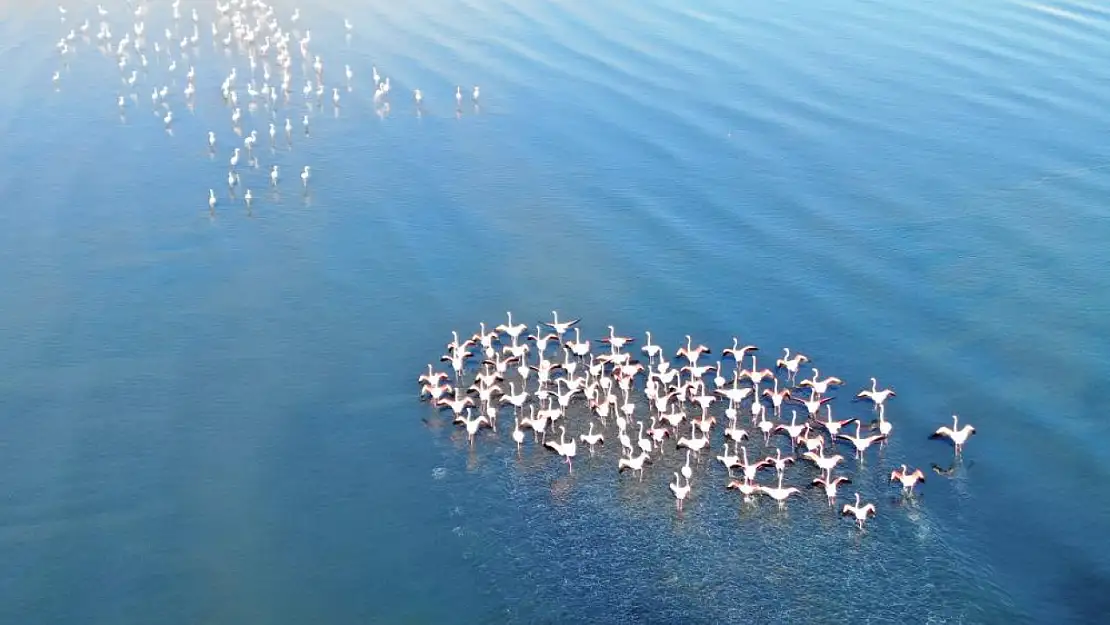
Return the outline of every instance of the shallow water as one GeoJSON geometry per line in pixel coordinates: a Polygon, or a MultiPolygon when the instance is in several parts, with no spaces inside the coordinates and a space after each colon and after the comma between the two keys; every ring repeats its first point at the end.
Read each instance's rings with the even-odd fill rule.
{"type": "MultiPolygon", "coordinates": [[[[1106,459],[1110,272],[1107,150],[1110,11],[1093,2],[938,1],[910,7],[866,1],[635,3],[536,2],[324,3],[301,7],[301,19],[343,100],[336,116],[327,94],[304,137],[301,62],[295,62],[294,95],[275,115],[294,120],[293,145],[268,146],[266,107],[244,114],[243,130],[259,130],[258,169],[239,168],[257,198],[250,210],[226,192],[227,159],[237,138],[217,86],[233,65],[248,73],[244,56],[211,43],[214,3],[183,1],[182,34],[193,6],[200,12],[200,42],[188,51],[199,85],[193,113],[183,104],[184,60],[172,75],[163,55],[128,89],[112,59],[78,37],[64,64],[52,44],[96,8],[72,5],[66,26],[53,6],[0,8],[0,65],[9,87],[0,94],[0,285],[7,287],[0,313],[0,485],[1,621],[14,623],[241,622],[830,622],[836,619],[942,623],[1093,623],[1110,610],[1110,549],[1098,537],[1110,518],[1106,459]],[[762,346],[761,361],[794,346],[855,391],[873,375],[899,391],[888,410],[896,436],[857,476],[858,489],[881,508],[863,536],[809,495],[781,511],[765,502],[743,507],[709,458],[695,471],[694,490],[681,517],[665,484],[681,461],[676,453],[638,480],[614,473],[616,449],[580,453],[574,472],[531,443],[518,455],[506,429],[481,433],[472,451],[448,419],[416,401],[415,378],[457,329],[467,334],[512,312],[529,325],[548,318],[552,308],[582,318],[587,336],[601,338],[607,326],[674,348],[687,333],[719,350],[735,335],[762,346]],[[925,438],[955,411],[979,429],[953,479],[932,475],[915,504],[900,505],[886,481],[893,464],[948,465],[951,448],[925,438]],[[150,90],[171,86],[172,136],[151,108],[150,90]],[[387,116],[372,101],[372,66],[394,82],[387,116]],[[481,84],[481,107],[454,107],[454,87],[481,84]],[[266,188],[271,163],[283,170],[279,190],[266,188]],[[308,194],[296,178],[303,164],[314,168],[308,194]],[[421,116],[409,97],[414,87],[426,93],[421,116]],[[204,137],[211,128],[220,148],[210,158],[204,137]],[[209,187],[220,199],[213,218],[205,204],[209,187]],[[135,93],[121,118],[115,97],[135,93]],[[356,74],[348,93],[342,64],[356,74]]],[[[146,19],[151,40],[173,22],[161,4],[146,19]]],[[[105,4],[117,39],[131,23],[115,0],[105,4]]],[[[866,409],[839,400],[838,415],[866,409]]]]}

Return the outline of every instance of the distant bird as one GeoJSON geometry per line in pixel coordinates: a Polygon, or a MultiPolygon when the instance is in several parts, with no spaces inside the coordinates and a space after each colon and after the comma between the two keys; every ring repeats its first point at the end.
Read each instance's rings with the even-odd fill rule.
{"type": "Polygon", "coordinates": [[[214,191],[211,188],[209,191],[209,198],[208,203],[210,208],[210,212],[214,211],[217,201],[214,191]]]}
{"type": "Polygon", "coordinates": [[[302,183],[306,189],[311,175],[310,172],[310,166],[305,165],[303,170],[301,174],[302,183]]]}
{"type": "Polygon", "coordinates": [[[456,96],[457,105],[461,106],[462,97],[461,90],[461,86],[457,86],[456,88],[456,92],[455,96],[456,96]]]}
{"type": "Polygon", "coordinates": [[[962,428],[958,427],[958,416],[953,414],[953,427],[943,426],[937,429],[929,438],[948,438],[953,442],[955,449],[957,455],[961,454],[963,445],[966,443],[970,436],[976,433],[975,428],[969,424],[963,426],[962,428]]]}
{"type": "Polygon", "coordinates": [[[244,198],[245,202],[248,207],[251,205],[253,198],[251,190],[247,189],[245,192],[244,198]]]}
{"type": "Polygon", "coordinates": [[[414,89],[414,98],[415,102],[418,106],[422,104],[423,97],[422,93],[420,89],[414,89]]]}
{"type": "Polygon", "coordinates": [[[473,88],[472,97],[473,101],[477,102],[479,98],[480,92],[479,86],[474,86],[473,88]]]}
{"type": "Polygon", "coordinates": [[[210,150],[214,150],[216,142],[216,137],[214,132],[210,131],[208,133],[208,145],[210,150]]]}
{"type": "Polygon", "coordinates": [[[270,174],[271,183],[273,186],[277,186],[279,178],[279,169],[277,165],[273,165],[270,174]]]}

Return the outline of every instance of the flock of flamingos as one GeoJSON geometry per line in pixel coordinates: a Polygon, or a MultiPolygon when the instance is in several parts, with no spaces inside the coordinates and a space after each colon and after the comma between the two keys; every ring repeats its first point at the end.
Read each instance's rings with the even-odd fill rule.
{"type": "MultiPolygon", "coordinates": [[[[607,336],[595,341],[583,340],[578,319],[560,321],[555,311],[552,320],[536,326],[533,335],[526,324],[514,324],[511,312],[506,323],[491,328],[482,323],[477,333],[461,340],[457,331],[440,360],[449,364],[450,372],[438,371],[432,364],[420,378],[421,397],[450,412],[473,445],[483,427],[497,432],[499,419],[512,417],[512,437],[519,450],[529,438],[563,459],[571,472],[581,443],[592,454],[614,431],[622,451],[616,468],[641,480],[651,464],[666,454],[685,448],[685,463],[669,484],[679,511],[692,490],[692,462],[698,463],[714,448],[721,450],[715,458],[728,470],[727,488],[739,491],[746,503],[765,495],[782,506],[802,489],[784,484],[788,467],[803,459],[813,464],[818,472],[805,486],[821,489],[834,510],[839,487],[853,482],[841,469],[849,463],[839,450],[848,451],[858,467],[872,448],[885,445],[895,428],[885,416],[886,403],[897,394],[891,388],[880,389],[875,378],[853,398],[871,404],[876,418],[866,424],[859,417],[834,418],[830,392],[844,384],[838,377],[823,377],[807,356],[785,348],[774,369],[759,367],[756,345],[741,345],[737,338],[713,360],[714,351],[688,337],[672,357],[646,333],[646,342],[635,351],[635,338],[618,335],[612,325],[607,336]],[[763,446],[750,458],[747,440],[763,446]],[[789,451],[785,453],[773,438],[785,437],[789,451]],[[722,443],[711,443],[717,429],[723,433],[722,443]],[[723,415],[710,409],[724,404],[723,415]]],[[[951,426],[940,426],[931,437],[950,440],[958,456],[975,429],[953,414],[951,426]]],[[[925,479],[923,470],[902,465],[891,472],[890,480],[908,498],[925,479]]],[[[861,530],[877,508],[855,492],[854,502],[841,505],[840,514],[852,517],[861,530]]]]}
{"type": "MultiPolygon", "coordinates": [[[[273,6],[262,0],[216,0],[214,15],[206,21],[195,8],[184,18],[179,0],[171,0],[172,20],[162,33],[148,32],[149,2],[128,0],[128,11],[120,13],[122,21],[113,25],[110,12],[100,4],[96,8],[97,27],[94,35],[88,16],[75,27],[69,25],[78,18],[62,5],[58,7],[61,22],[69,31],[56,43],[63,60],[81,43],[95,39],[98,49],[119,66],[121,90],[116,100],[121,119],[126,121],[128,111],[140,107],[139,88],[150,89],[150,108],[163,125],[167,135],[172,136],[184,108],[192,116],[198,104],[197,65],[201,59],[202,23],[210,28],[211,34],[202,38],[233,60],[218,89],[228,120],[227,130],[208,130],[205,137],[197,136],[198,145],[205,140],[210,160],[222,152],[227,155],[227,201],[244,203],[249,215],[261,189],[269,189],[268,196],[277,199],[283,176],[278,164],[260,165],[260,156],[268,155],[272,161],[279,160],[279,151],[292,153],[295,135],[301,134],[308,140],[314,119],[322,116],[328,99],[335,117],[339,116],[343,91],[350,93],[356,83],[350,64],[326,72],[323,58],[312,51],[312,31],[302,25],[299,8],[285,20],[279,19],[273,6]],[[254,180],[255,190],[250,189],[250,171],[260,169],[266,173],[254,180]],[[303,80],[303,88],[294,83],[303,80]]],[[[390,113],[391,80],[372,67],[374,113],[383,118],[390,113]]],[[[477,113],[480,91],[478,85],[466,90],[458,84],[453,91],[456,117],[461,117],[464,99],[469,100],[477,113]]],[[[309,194],[312,165],[303,165],[297,175],[306,198],[309,194]]],[[[411,97],[417,117],[424,113],[424,92],[413,88],[411,97]]],[[[209,213],[214,216],[220,200],[216,188],[209,188],[207,198],[209,213]]],[[[63,69],[52,74],[56,87],[63,81],[63,69]]],[[[343,21],[348,40],[354,27],[348,19],[343,21]]],[[[215,85],[202,88],[202,95],[215,93],[215,85]]],[[[212,55],[214,63],[222,61],[218,55],[212,55]]]]}

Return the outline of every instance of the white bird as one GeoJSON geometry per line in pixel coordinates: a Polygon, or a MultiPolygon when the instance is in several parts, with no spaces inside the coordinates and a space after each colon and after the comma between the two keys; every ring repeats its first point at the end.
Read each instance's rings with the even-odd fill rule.
{"type": "Polygon", "coordinates": [[[456,422],[464,423],[467,433],[469,444],[473,445],[474,439],[478,431],[483,423],[489,424],[488,418],[484,415],[480,415],[476,418],[472,418],[472,408],[466,407],[466,416],[461,416],[456,417],[456,422]]]}
{"type": "MultiPolygon", "coordinates": [[[[885,405],[879,404],[879,414],[878,419],[872,422],[873,429],[877,429],[883,436],[889,438],[894,426],[890,422],[885,419],[885,405]]],[[[883,443],[885,444],[885,437],[883,443]]]]}
{"type": "Polygon", "coordinates": [[[215,148],[216,141],[216,137],[214,132],[210,131],[208,133],[208,145],[211,151],[215,148]]]}
{"type": "Polygon", "coordinates": [[[861,431],[862,426],[860,421],[856,419],[857,431],[855,436],[844,434],[837,434],[835,438],[848,441],[856,448],[856,458],[862,460],[864,456],[864,452],[875,442],[883,440],[885,436],[881,434],[876,434],[865,437],[862,436],[861,431]]]}
{"type": "Polygon", "coordinates": [[[797,353],[791,358],[790,348],[784,348],[784,357],[777,360],[776,363],[777,368],[786,368],[790,381],[794,380],[799,370],[801,364],[808,362],[809,358],[803,354],[797,353]]]}
{"type": "Polygon", "coordinates": [[[618,460],[618,468],[619,472],[623,472],[623,470],[628,469],[638,474],[642,481],[644,467],[645,463],[650,461],[649,454],[642,452],[639,456],[634,456],[623,457],[618,460]]]}
{"type": "Polygon", "coordinates": [[[238,162],[239,162],[240,148],[236,147],[231,158],[229,160],[230,167],[233,169],[237,166],[238,162]]]}
{"type": "Polygon", "coordinates": [[[813,368],[813,378],[801,381],[798,386],[808,387],[812,388],[818,395],[825,395],[831,386],[837,386],[844,383],[842,380],[834,376],[831,376],[823,380],[819,380],[819,369],[813,368]]]}
{"type": "Polygon", "coordinates": [[[953,414],[953,427],[943,426],[939,428],[929,438],[948,438],[953,442],[957,456],[961,453],[963,445],[966,443],[970,436],[976,433],[975,428],[969,424],[964,425],[961,429],[958,425],[958,416],[953,414]]]}
{"type": "Polygon", "coordinates": [[[422,102],[423,97],[422,93],[420,89],[414,89],[414,97],[415,103],[419,106],[422,102]]]}
{"type": "Polygon", "coordinates": [[[480,93],[479,86],[474,86],[472,94],[472,98],[476,103],[479,98],[480,93]]]}
{"type": "Polygon", "coordinates": [[[553,317],[553,322],[544,322],[545,325],[553,329],[557,336],[561,337],[572,327],[579,323],[580,319],[573,319],[569,321],[559,322],[557,311],[552,311],[553,317]]]}
{"type": "Polygon", "coordinates": [[[252,193],[250,189],[246,189],[244,197],[245,203],[249,206],[251,205],[253,198],[252,193]]]}
{"type": "Polygon", "coordinates": [[[512,433],[512,438],[516,443],[519,451],[521,447],[525,437],[524,436],[523,430],[520,429],[520,420],[519,416],[514,416],[514,429],[512,433]]]}
{"type": "Polygon", "coordinates": [[[782,482],[783,478],[780,472],[777,487],[771,487],[761,486],[760,491],[774,499],[781,505],[792,495],[800,492],[799,488],[791,487],[783,487],[782,482]]]}
{"type": "Polygon", "coordinates": [[[682,510],[684,500],[689,493],[691,488],[687,478],[687,483],[683,486],[679,486],[681,481],[678,473],[674,472],[675,482],[668,484],[676,499],[676,507],[678,510],[682,510]]]}
{"type": "Polygon", "coordinates": [[[862,530],[865,522],[869,515],[876,515],[876,509],[874,505],[870,503],[860,506],[860,495],[857,491],[855,495],[855,505],[849,504],[844,505],[841,512],[842,516],[851,515],[855,517],[859,529],[862,530]]]}
{"type": "Polygon", "coordinates": [[[210,209],[210,211],[214,211],[217,201],[214,191],[210,188],[209,194],[209,198],[208,202],[210,209]]]}
{"type": "Polygon", "coordinates": [[[803,453],[803,457],[811,461],[819,468],[825,472],[826,476],[831,476],[831,473],[835,468],[838,463],[844,460],[842,456],[838,454],[831,456],[824,456],[824,451],[822,448],[820,454],[810,451],[803,453]]]}
{"type": "Polygon", "coordinates": [[[311,175],[310,172],[310,166],[305,165],[303,170],[300,177],[301,177],[304,188],[305,187],[306,189],[311,175]]]}
{"type": "Polygon", "coordinates": [[[570,471],[573,472],[573,466],[572,462],[573,458],[576,454],[576,443],[574,439],[567,441],[566,438],[565,427],[560,425],[560,442],[549,441],[544,444],[560,455],[564,457],[568,465],[570,471]]]}
{"type": "Polygon", "coordinates": [[[646,331],[646,343],[641,348],[642,352],[649,357],[649,362],[654,360],[654,359],[662,354],[662,348],[658,345],[652,344],[652,335],[650,331],[646,331]]]}
{"type": "Polygon", "coordinates": [[[602,433],[594,433],[594,427],[595,423],[591,420],[588,434],[584,434],[580,435],[580,440],[590,448],[591,453],[593,452],[596,445],[605,441],[602,433]]]}
{"type": "Polygon", "coordinates": [[[837,488],[839,484],[850,484],[852,480],[843,476],[838,476],[829,480],[821,477],[817,477],[813,481],[810,487],[821,486],[824,488],[828,501],[830,507],[834,505],[835,500],[837,496],[837,488]]]}
{"type": "Polygon", "coordinates": [[[729,481],[726,488],[739,490],[744,497],[744,501],[751,501],[751,496],[760,492],[760,486],[752,481],[746,480],[734,480],[729,481]]]}
{"type": "Polygon", "coordinates": [[[921,470],[917,469],[911,472],[907,469],[907,465],[902,464],[900,469],[894,469],[891,474],[889,482],[892,482],[896,480],[900,481],[903,488],[903,492],[907,494],[912,494],[913,489],[919,481],[925,483],[925,476],[921,470]]]}
{"type": "Polygon", "coordinates": [[[278,184],[279,176],[279,170],[277,165],[273,165],[270,174],[271,183],[274,187],[278,184]]]}
{"type": "Polygon", "coordinates": [[[877,407],[882,406],[889,397],[896,396],[896,392],[891,389],[878,390],[876,378],[871,377],[871,389],[861,390],[856,396],[857,399],[868,399],[877,407]]]}

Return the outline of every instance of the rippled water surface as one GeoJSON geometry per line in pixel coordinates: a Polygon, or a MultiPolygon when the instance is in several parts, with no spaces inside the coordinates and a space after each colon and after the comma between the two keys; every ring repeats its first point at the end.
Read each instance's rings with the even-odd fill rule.
{"type": "MultiPolygon", "coordinates": [[[[301,93],[306,65],[296,56],[292,97],[275,112],[279,140],[270,147],[267,107],[243,107],[242,131],[258,130],[257,170],[244,160],[236,198],[227,194],[227,159],[238,144],[218,85],[235,65],[242,98],[250,68],[242,52],[211,40],[215,3],[182,1],[182,21],[173,23],[168,2],[149,4],[147,43],[175,37],[127,86],[113,56],[98,50],[96,6],[71,4],[64,24],[52,3],[5,3],[0,11],[0,287],[0,555],[0,621],[7,623],[622,623],[743,622],[1095,623],[1110,613],[1109,457],[1110,215],[1110,9],[1098,2],[646,1],[323,2],[302,5],[300,22],[289,24],[293,4],[278,0],[276,17],[303,37],[325,64],[323,108],[309,110],[301,93]],[[680,516],[665,484],[682,460],[670,453],[639,480],[616,472],[616,440],[592,457],[582,448],[571,475],[555,456],[529,443],[518,454],[507,427],[481,433],[472,449],[446,416],[417,401],[414,379],[457,330],[504,322],[507,309],[532,326],[554,309],[581,318],[587,336],[600,339],[608,326],[676,348],[687,333],[719,350],[735,335],[760,345],[767,364],[789,345],[845,381],[840,414],[869,410],[844,398],[875,376],[898,391],[888,410],[896,435],[852,474],[880,512],[863,535],[810,494],[781,510],[765,502],[743,506],[710,457],[695,468],[694,491],[680,516]],[[892,465],[948,465],[952,448],[925,438],[955,411],[979,429],[951,478],[932,474],[915,502],[901,503],[886,482],[892,465]],[[53,45],[87,17],[93,25],[64,58],[53,45]],[[168,132],[149,95],[164,84],[174,119],[168,132]],[[373,67],[392,80],[388,111],[373,96],[373,67]],[[187,65],[196,66],[197,96],[190,112],[182,95],[187,65]],[[200,40],[180,50],[195,6],[200,40]],[[314,173],[306,193],[297,177],[304,164],[314,173]],[[283,172],[277,190],[267,187],[272,164],[283,172]],[[480,108],[468,97],[481,84],[480,108]]],[[[133,25],[127,4],[105,1],[115,40],[133,25]]],[[[585,420],[579,406],[570,419],[575,435],[585,420]]]]}

